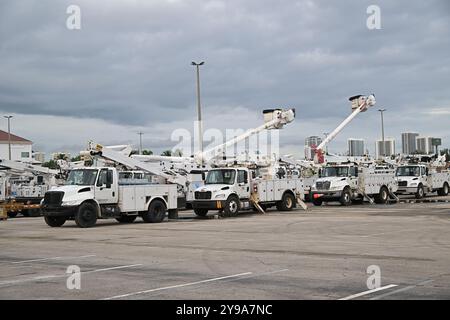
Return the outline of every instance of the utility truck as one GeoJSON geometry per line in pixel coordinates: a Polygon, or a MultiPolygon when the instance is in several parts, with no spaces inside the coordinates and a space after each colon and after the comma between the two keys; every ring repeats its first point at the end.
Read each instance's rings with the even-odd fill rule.
{"type": "Polygon", "coordinates": [[[450,172],[444,168],[434,167],[424,163],[411,163],[407,164],[403,164],[397,167],[396,172],[396,176],[398,183],[398,194],[414,194],[417,199],[425,197],[427,193],[437,192],[439,196],[445,196],[449,194],[450,178],[450,172]]]}
{"type": "Polygon", "coordinates": [[[165,217],[167,211],[177,211],[177,186],[169,184],[151,184],[144,175],[130,178],[122,174],[114,167],[85,167],[71,170],[64,186],[56,187],[47,192],[41,203],[42,210],[47,224],[52,227],[60,227],[68,220],[74,220],[78,226],[83,228],[95,226],[97,219],[113,218],[122,223],[131,223],[139,216],[146,222],[161,222],[165,217]]]}
{"type": "Polygon", "coordinates": [[[314,205],[319,206],[324,202],[340,201],[341,205],[347,206],[355,202],[362,201],[366,199],[371,203],[387,203],[390,197],[394,199],[398,200],[394,193],[398,190],[397,182],[396,182],[394,169],[383,166],[376,166],[375,164],[341,163],[329,163],[320,170],[320,177],[316,180],[311,189],[311,198],[314,205]]]}
{"type": "Polygon", "coordinates": [[[303,201],[304,197],[303,188],[303,183],[301,179],[266,179],[258,175],[258,169],[252,170],[246,167],[226,167],[224,168],[216,168],[209,171],[206,177],[205,185],[199,188],[195,192],[195,199],[192,205],[195,213],[199,216],[205,216],[209,210],[218,210],[221,216],[229,217],[236,216],[242,210],[254,209],[262,212],[266,209],[272,206],[276,206],[278,210],[285,211],[289,211],[296,207],[297,201],[305,208],[303,201]]]}

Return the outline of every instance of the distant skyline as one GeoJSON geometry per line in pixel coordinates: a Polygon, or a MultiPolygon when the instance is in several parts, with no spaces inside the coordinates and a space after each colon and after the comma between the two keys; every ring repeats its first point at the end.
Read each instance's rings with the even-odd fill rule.
{"type": "MultiPolygon", "coordinates": [[[[346,152],[348,137],[362,137],[371,153],[375,153],[375,141],[381,138],[381,123],[378,108],[384,108],[385,137],[395,137],[397,146],[401,145],[401,133],[410,131],[443,139],[442,148],[450,147],[450,2],[443,0],[423,2],[379,0],[381,28],[372,30],[367,27],[367,8],[373,1],[289,1],[282,4],[274,0],[184,0],[125,1],[119,0],[77,0],[76,4],[81,8],[81,30],[70,30],[66,27],[68,0],[34,0],[24,1],[2,0],[0,8],[0,115],[14,115],[11,121],[12,132],[33,141],[35,150],[48,153],[63,151],[75,154],[91,140],[105,144],[132,144],[137,148],[139,144],[138,132],[143,132],[143,147],[159,153],[176,145],[170,135],[175,129],[184,128],[194,133],[196,111],[195,70],[190,61],[205,61],[200,73],[204,127],[221,130],[237,128],[250,129],[263,123],[262,109],[296,107],[297,119],[280,131],[281,153],[302,157],[305,137],[332,131],[350,112],[348,97],[357,94],[376,94],[377,105],[356,117],[327,147],[331,153],[346,152]]],[[[1,118],[0,129],[7,130],[6,119],[1,118]]]]}

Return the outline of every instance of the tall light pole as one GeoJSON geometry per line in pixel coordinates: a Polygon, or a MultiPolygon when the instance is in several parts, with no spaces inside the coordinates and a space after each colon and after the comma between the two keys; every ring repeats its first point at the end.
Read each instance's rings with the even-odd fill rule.
{"type": "Polygon", "coordinates": [[[11,156],[11,141],[10,124],[10,119],[14,116],[4,116],[7,120],[8,118],[8,145],[9,155],[9,159],[10,161],[12,157],[11,156]]]}
{"type": "MultiPolygon", "coordinates": [[[[197,91],[197,104],[198,124],[198,129],[199,145],[200,153],[204,152],[203,151],[203,133],[202,118],[201,113],[200,82],[200,78],[199,67],[203,65],[204,65],[204,61],[203,61],[199,63],[193,62],[190,64],[196,67],[196,71],[197,91]]],[[[202,164],[203,166],[203,160],[201,160],[202,164]]]]}
{"type": "Polygon", "coordinates": [[[381,120],[382,134],[382,138],[383,154],[382,153],[383,157],[386,155],[385,144],[384,127],[384,118],[383,113],[387,110],[385,109],[378,109],[381,115],[381,120]]]}
{"type": "Polygon", "coordinates": [[[143,151],[142,148],[142,138],[143,132],[138,132],[139,138],[139,147],[140,145],[139,149],[139,153],[141,156],[143,151]]]}

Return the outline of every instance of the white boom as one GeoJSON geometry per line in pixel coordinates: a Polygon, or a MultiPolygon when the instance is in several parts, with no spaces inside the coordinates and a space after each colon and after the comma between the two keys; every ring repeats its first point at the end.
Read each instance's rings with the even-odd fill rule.
{"type": "Polygon", "coordinates": [[[335,129],[316,147],[316,153],[319,158],[319,162],[323,162],[323,159],[320,159],[324,148],[328,143],[332,141],[343,128],[349,123],[361,112],[365,112],[368,108],[376,104],[375,96],[372,94],[368,96],[359,95],[349,98],[349,101],[351,101],[352,107],[353,112],[335,129]]]}
{"type": "Polygon", "coordinates": [[[222,144],[205,151],[201,153],[196,154],[194,158],[197,163],[201,163],[209,160],[222,153],[229,147],[235,145],[240,142],[248,138],[253,135],[257,134],[265,130],[276,129],[281,129],[287,124],[291,122],[295,119],[295,109],[293,108],[285,110],[277,109],[271,109],[263,111],[265,123],[257,128],[251,129],[240,135],[222,144]]]}
{"type": "Polygon", "coordinates": [[[90,154],[94,156],[97,155],[109,160],[110,160],[134,170],[142,170],[158,176],[162,177],[171,183],[178,184],[182,186],[186,186],[187,178],[175,172],[168,170],[162,169],[159,165],[155,165],[150,163],[140,161],[129,156],[120,151],[117,151],[108,147],[105,147],[99,144],[90,143],[89,148],[90,154]]]}
{"type": "Polygon", "coordinates": [[[19,174],[23,173],[42,174],[52,175],[56,175],[60,173],[58,170],[55,170],[40,166],[30,164],[26,163],[13,161],[4,159],[0,159],[0,168],[2,168],[5,170],[10,170],[14,172],[19,174]]]}

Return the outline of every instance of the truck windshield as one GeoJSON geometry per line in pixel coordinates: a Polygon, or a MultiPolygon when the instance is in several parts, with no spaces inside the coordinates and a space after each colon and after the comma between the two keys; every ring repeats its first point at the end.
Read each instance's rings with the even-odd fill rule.
{"type": "Polygon", "coordinates": [[[348,175],[348,167],[326,167],[324,168],[323,168],[320,176],[323,177],[347,177],[348,175]]]}
{"type": "Polygon", "coordinates": [[[66,185],[94,185],[97,176],[98,170],[94,169],[81,169],[77,170],[71,170],[66,181],[66,185]]]}
{"type": "Polygon", "coordinates": [[[206,179],[205,184],[234,184],[235,180],[235,170],[212,170],[208,172],[206,179]]]}
{"type": "Polygon", "coordinates": [[[402,167],[398,167],[396,171],[396,176],[419,176],[420,174],[420,167],[418,166],[406,166],[402,167]]]}

